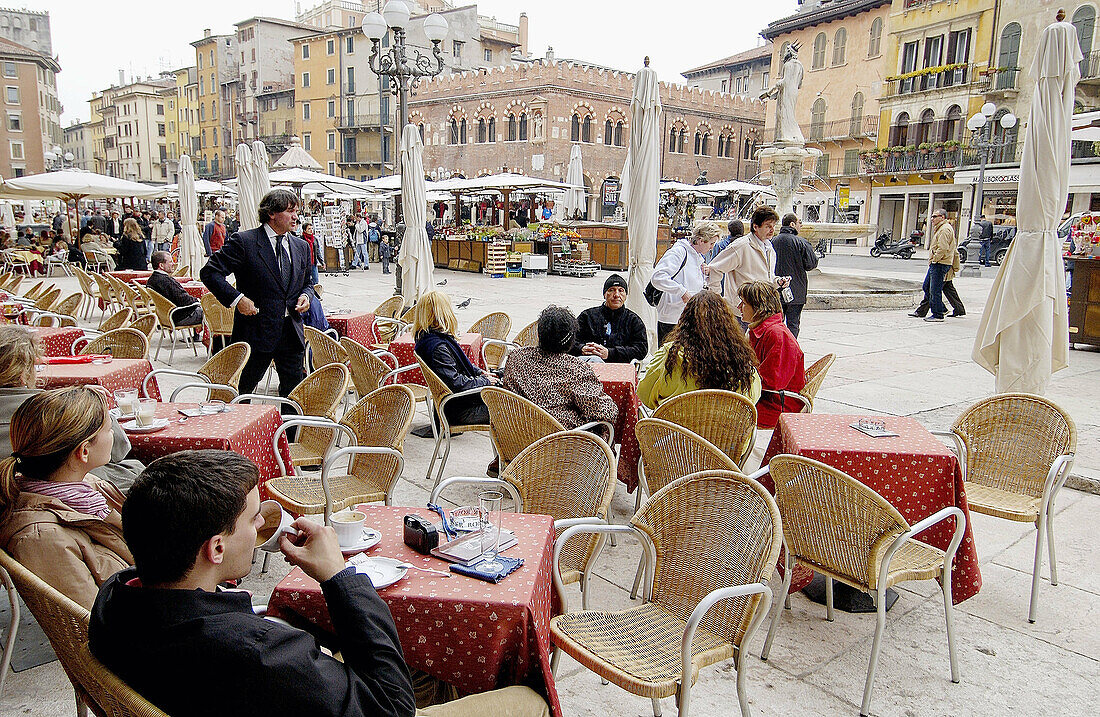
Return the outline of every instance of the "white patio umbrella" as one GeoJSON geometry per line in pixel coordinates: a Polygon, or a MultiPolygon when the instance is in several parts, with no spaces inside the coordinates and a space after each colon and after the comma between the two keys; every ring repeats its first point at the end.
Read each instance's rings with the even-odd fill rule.
{"type": "Polygon", "coordinates": [[[405,227],[400,254],[402,281],[402,296],[406,306],[412,305],[424,294],[432,290],[434,283],[433,275],[434,263],[431,247],[426,231],[426,195],[422,156],[423,146],[418,127],[412,124],[406,124],[402,131],[400,149],[401,175],[403,179],[401,193],[405,227]]]}
{"type": "Polygon", "coordinates": [[[253,177],[254,171],[251,151],[248,145],[242,143],[237,146],[235,155],[236,173],[237,171],[236,186],[238,198],[237,218],[240,224],[240,230],[247,230],[257,228],[260,224],[258,217],[258,206],[260,197],[256,195],[256,185],[253,177]]]}
{"type": "Polygon", "coordinates": [[[271,190],[271,183],[269,178],[268,157],[265,144],[261,141],[257,140],[252,143],[253,182],[255,183],[257,203],[271,190]]]}
{"type": "Polygon", "coordinates": [[[1017,231],[991,289],[974,344],[973,359],[996,376],[996,392],[1045,393],[1053,374],[1068,364],[1068,323],[1065,278],[1057,229],[1067,199],[1070,162],[1070,139],[1075,87],[1080,77],[1079,63],[1083,58],[1074,26],[1065,22],[1055,22],[1044,29],[1038,41],[1031,79],[1035,87],[1028,118],[1020,171],[1017,211],[1017,231]]]}
{"type": "MultiPolygon", "coordinates": [[[[194,191],[199,195],[207,194],[220,195],[235,194],[234,190],[220,183],[200,178],[196,178],[193,183],[194,191]]],[[[164,191],[170,194],[179,192],[179,184],[174,183],[163,186],[164,191]]]]}
{"type": "MultiPolygon", "coordinates": [[[[290,186],[301,192],[364,192],[371,193],[375,191],[365,183],[301,168],[288,168],[269,172],[268,179],[271,186],[290,186]]],[[[238,181],[230,179],[225,183],[231,186],[239,186],[238,181]]]]}
{"type": "Polygon", "coordinates": [[[195,189],[196,181],[192,161],[188,155],[182,155],[179,161],[179,195],[181,231],[179,264],[191,266],[191,276],[198,277],[198,271],[206,262],[205,252],[198,227],[198,197],[195,189]]]}
{"type": "Polygon", "coordinates": [[[656,311],[645,300],[644,291],[652,276],[655,263],[658,216],[661,132],[659,123],[662,109],[658,79],[646,56],[643,68],[637,73],[630,108],[632,117],[627,157],[622,174],[621,197],[627,212],[629,269],[627,307],[639,315],[646,325],[651,350],[656,346],[656,311]]]}
{"type": "Polygon", "coordinates": [[[291,138],[291,147],[278,159],[271,165],[276,170],[281,169],[298,168],[316,171],[321,171],[323,166],[301,147],[301,140],[296,136],[291,138]]]}
{"type": "Polygon", "coordinates": [[[563,206],[566,218],[572,218],[578,210],[583,213],[586,204],[584,186],[582,161],[580,144],[572,144],[566,178],[566,183],[573,186],[564,192],[563,206]]]}

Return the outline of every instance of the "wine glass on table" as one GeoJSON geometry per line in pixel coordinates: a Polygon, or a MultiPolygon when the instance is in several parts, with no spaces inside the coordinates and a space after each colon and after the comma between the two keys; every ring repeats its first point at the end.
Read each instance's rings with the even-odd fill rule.
{"type": "Polygon", "coordinates": [[[498,491],[483,491],[479,493],[479,508],[482,515],[481,526],[481,540],[482,560],[478,566],[487,572],[497,572],[503,569],[503,564],[498,560],[501,526],[501,507],[504,495],[498,491]]]}

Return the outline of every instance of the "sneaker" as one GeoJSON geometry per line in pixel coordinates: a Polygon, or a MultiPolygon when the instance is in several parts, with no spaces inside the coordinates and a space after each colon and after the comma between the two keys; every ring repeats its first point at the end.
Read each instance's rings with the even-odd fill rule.
{"type": "Polygon", "coordinates": [[[926,314],[919,313],[916,311],[907,314],[908,316],[918,318],[924,318],[926,314]]]}
{"type": "Polygon", "coordinates": [[[933,315],[933,316],[924,317],[924,322],[944,322],[945,318],[941,316],[938,317],[933,315]]]}

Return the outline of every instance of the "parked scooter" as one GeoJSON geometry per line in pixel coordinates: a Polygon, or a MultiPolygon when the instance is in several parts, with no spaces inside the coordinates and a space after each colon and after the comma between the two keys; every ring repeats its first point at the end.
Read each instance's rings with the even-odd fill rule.
{"type": "Polygon", "coordinates": [[[923,234],[920,230],[915,230],[908,239],[894,242],[891,238],[892,232],[888,229],[878,236],[870,251],[871,256],[876,257],[884,255],[891,255],[901,259],[909,259],[915,254],[915,247],[920,245],[923,234]]]}

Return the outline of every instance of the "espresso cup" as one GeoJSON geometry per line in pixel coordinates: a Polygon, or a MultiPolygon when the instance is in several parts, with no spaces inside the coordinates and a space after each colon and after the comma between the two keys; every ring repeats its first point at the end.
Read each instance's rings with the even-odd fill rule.
{"type": "Polygon", "coordinates": [[[336,532],[339,545],[344,548],[352,546],[360,542],[362,538],[366,515],[359,510],[346,510],[331,514],[330,523],[336,532]]]}
{"type": "Polygon", "coordinates": [[[264,520],[264,524],[257,532],[256,547],[267,552],[280,552],[279,544],[281,535],[286,532],[293,537],[297,534],[297,530],[291,527],[294,521],[294,517],[285,511],[277,501],[271,500],[266,500],[261,503],[260,513],[264,520]]]}

